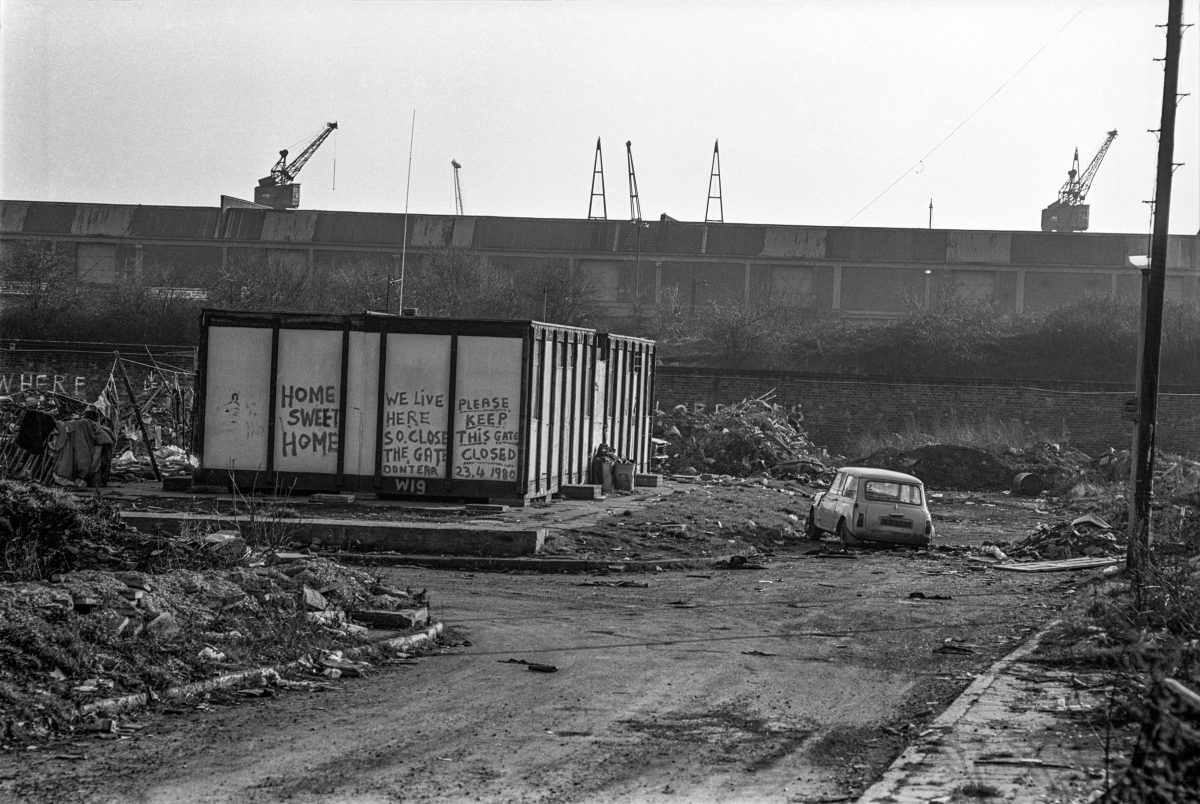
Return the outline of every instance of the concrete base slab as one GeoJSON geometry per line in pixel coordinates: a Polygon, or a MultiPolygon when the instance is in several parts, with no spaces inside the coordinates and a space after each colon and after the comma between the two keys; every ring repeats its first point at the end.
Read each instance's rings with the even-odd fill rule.
{"type": "Polygon", "coordinates": [[[559,491],[565,499],[581,500],[604,500],[603,487],[595,483],[594,485],[568,485],[562,486],[559,491]]]}
{"type": "Polygon", "coordinates": [[[525,556],[539,554],[544,544],[548,529],[495,522],[465,523],[414,522],[303,518],[277,518],[124,511],[120,514],[126,523],[143,530],[162,530],[176,534],[188,527],[203,532],[234,529],[252,537],[255,529],[271,532],[273,538],[351,550],[366,549],[405,553],[492,556],[525,556]]]}
{"type": "Polygon", "coordinates": [[[488,503],[489,504],[466,504],[463,509],[469,513],[480,513],[493,514],[506,512],[508,509],[508,505],[488,503]]]}
{"type": "Polygon", "coordinates": [[[349,504],[356,500],[356,495],[343,493],[314,493],[309,498],[310,501],[320,503],[349,504]]]}

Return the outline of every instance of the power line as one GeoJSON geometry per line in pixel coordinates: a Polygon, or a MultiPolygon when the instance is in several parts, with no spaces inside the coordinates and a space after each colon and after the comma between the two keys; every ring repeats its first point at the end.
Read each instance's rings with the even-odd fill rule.
{"type": "Polygon", "coordinates": [[[947,134],[919,159],[901,174],[847,221],[845,225],[848,225],[885,195],[905,178],[922,166],[924,162],[982,110],[1022,72],[1096,0],[1088,0],[1085,4],[981,103],[947,134]]]}

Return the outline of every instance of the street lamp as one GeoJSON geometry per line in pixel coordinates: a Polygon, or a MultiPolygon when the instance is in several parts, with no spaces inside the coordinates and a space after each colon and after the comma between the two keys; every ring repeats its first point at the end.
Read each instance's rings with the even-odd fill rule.
{"type": "Polygon", "coordinates": [[[635,282],[634,305],[640,305],[640,234],[643,228],[648,229],[650,223],[639,220],[635,220],[635,282]]]}

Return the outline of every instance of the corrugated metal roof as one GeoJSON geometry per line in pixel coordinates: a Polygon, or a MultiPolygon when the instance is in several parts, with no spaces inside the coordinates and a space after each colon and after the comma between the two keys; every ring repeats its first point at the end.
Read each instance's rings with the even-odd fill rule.
{"type": "Polygon", "coordinates": [[[683,223],[675,221],[662,221],[656,229],[657,251],[666,254],[678,253],[683,254],[700,254],[705,231],[705,224],[683,223]]]}
{"type": "Polygon", "coordinates": [[[613,246],[614,226],[619,225],[605,221],[592,221],[549,219],[513,219],[479,218],[475,227],[474,247],[508,250],[595,251],[610,251],[613,246]]]}
{"type": "Polygon", "coordinates": [[[829,231],[826,243],[826,258],[869,261],[942,262],[946,261],[947,233],[943,230],[883,229],[835,229],[829,231]]]}
{"type": "Polygon", "coordinates": [[[76,205],[65,203],[47,203],[35,202],[30,204],[22,232],[29,234],[70,234],[75,217],[76,205]]]}
{"type": "Polygon", "coordinates": [[[1007,263],[1010,257],[1011,247],[1011,238],[1008,233],[998,232],[985,232],[953,231],[948,233],[946,256],[947,262],[990,263],[1007,263]]]}
{"type": "Polygon", "coordinates": [[[1118,235],[1078,234],[1056,232],[1012,233],[1011,264],[1055,264],[1127,267],[1127,257],[1124,238],[1118,235]]]}
{"type": "Polygon", "coordinates": [[[471,217],[459,217],[454,220],[454,227],[451,244],[456,247],[469,247],[473,244],[475,227],[475,218],[471,217]]]}
{"type": "Polygon", "coordinates": [[[764,247],[765,227],[761,226],[726,224],[708,224],[707,229],[707,236],[705,244],[705,253],[711,255],[744,256],[756,256],[762,253],[764,247]]]}
{"type": "Polygon", "coordinates": [[[402,245],[404,237],[404,216],[400,214],[380,213],[362,213],[320,212],[313,236],[313,242],[328,243],[391,245],[402,245]]]}
{"type": "Polygon", "coordinates": [[[765,228],[762,256],[803,258],[808,259],[820,259],[825,256],[826,230],[813,228],[775,226],[765,228]]]}
{"type": "Polygon", "coordinates": [[[78,204],[70,234],[86,236],[124,237],[128,235],[130,224],[137,207],[132,205],[78,204]]]}
{"type": "Polygon", "coordinates": [[[138,206],[129,227],[129,235],[135,237],[195,239],[211,239],[214,235],[220,210],[214,207],[192,207],[138,206]]]}
{"type": "Polygon", "coordinates": [[[296,211],[283,212],[266,212],[261,231],[261,237],[264,241],[311,242],[317,225],[318,213],[310,211],[296,211]]]}
{"type": "Polygon", "coordinates": [[[454,227],[454,218],[420,216],[414,219],[410,217],[411,243],[414,247],[432,247],[439,248],[451,245],[454,227]]]}
{"type": "Polygon", "coordinates": [[[262,209],[242,208],[230,208],[225,211],[221,226],[220,237],[224,239],[247,240],[260,240],[262,236],[263,226],[267,211],[262,209]]]}
{"type": "Polygon", "coordinates": [[[17,234],[22,232],[30,205],[29,202],[15,201],[0,201],[0,232],[17,234]]]}

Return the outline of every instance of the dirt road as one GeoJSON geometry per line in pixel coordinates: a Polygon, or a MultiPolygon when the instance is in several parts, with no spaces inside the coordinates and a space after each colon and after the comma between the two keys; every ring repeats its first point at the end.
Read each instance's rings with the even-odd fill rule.
{"type": "Polygon", "coordinates": [[[404,568],[403,583],[427,587],[448,630],[448,648],[415,663],[377,668],[365,679],[342,679],[323,692],[285,692],[276,697],[172,714],[144,713],[133,739],[87,740],[0,758],[0,797],[32,802],[519,801],[525,802],[658,801],[845,801],[866,787],[919,730],[981,671],[1070,601],[1076,577],[998,573],[956,556],[886,552],[847,558],[776,557],[760,569],[709,569],[637,575],[591,576],[441,572],[404,568]],[[553,665],[557,672],[533,672],[523,662],[553,665]]]}

